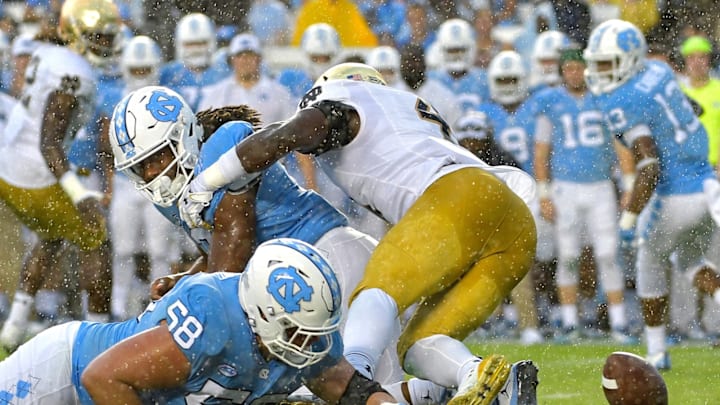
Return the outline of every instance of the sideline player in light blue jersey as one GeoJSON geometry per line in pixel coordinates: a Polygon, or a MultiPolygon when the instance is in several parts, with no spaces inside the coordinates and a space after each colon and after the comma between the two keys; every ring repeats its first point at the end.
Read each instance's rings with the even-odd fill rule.
{"type": "MultiPolygon", "coordinates": [[[[278,237],[290,237],[312,244],[322,252],[337,272],[342,291],[347,293],[342,302],[343,309],[348,307],[347,298],[363,276],[366,264],[377,243],[374,239],[347,226],[347,219],[317,193],[302,188],[290,178],[280,163],[272,164],[252,186],[239,188],[229,185],[205,196],[202,216],[208,227],[191,229],[180,219],[176,201],[193,177],[253,132],[259,121],[255,112],[247,107],[229,107],[201,112],[196,116],[179,94],[165,87],[145,87],[128,95],[117,105],[113,117],[110,138],[115,158],[115,168],[126,174],[136,186],[170,221],[182,227],[205,254],[188,272],[215,271],[237,272],[241,270],[257,244],[278,237]]],[[[374,375],[382,383],[395,383],[403,380],[396,351],[384,350],[384,368],[374,375]]],[[[156,298],[172,287],[175,282],[187,273],[161,278],[153,287],[156,298]]],[[[433,393],[430,399],[443,397],[444,388],[414,378],[410,384],[429,387],[424,391],[433,393]]],[[[424,403],[418,394],[413,403],[424,403]]]]}
{"type": "Polygon", "coordinates": [[[350,404],[379,404],[395,401],[379,384],[360,375],[342,356],[343,342],[338,330],[341,322],[341,290],[334,272],[321,253],[306,243],[291,239],[273,239],[259,246],[242,274],[218,273],[187,277],[161,299],[150,304],[138,318],[119,323],[72,322],[53,327],[33,338],[0,364],[0,393],[4,401],[15,404],[123,404],[156,403],[178,404],[197,403],[278,404],[301,384],[306,384],[320,397],[331,403],[350,404]]]}
{"type": "Polygon", "coordinates": [[[490,99],[487,74],[483,69],[474,66],[475,54],[475,36],[472,26],[466,21],[459,19],[452,19],[445,21],[438,29],[437,42],[440,52],[441,58],[440,69],[428,71],[428,77],[439,81],[454,93],[465,111],[474,109],[482,103],[490,99]]]}
{"type": "Polygon", "coordinates": [[[211,19],[202,13],[193,13],[185,16],[178,22],[174,38],[176,53],[176,59],[162,67],[160,77],[160,84],[181,93],[194,110],[199,106],[203,88],[216,83],[230,74],[228,69],[213,63],[213,57],[217,44],[215,26],[211,19]]]}
{"type": "Polygon", "coordinates": [[[646,60],[647,45],[642,34],[632,23],[620,20],[608,20],[594,29],[584,54],[588,65],[585,74],[588,89],[600,96],[603,113],[612,131],[633,153],[637,175],[630,201],[620,218],[621,239],[629,242],[635,239],[636,222],[639,230],[637,269],[637,290],[642,302],[648,361],[659,369],[669,369],[671,365],[666,346],[665,326],[668,310],[670,255],[677,251],[679,267],[702,293],[713,295],[715,301],[720,302],[720,278],[714,265],[704,259],[710,246],[710,238],[720,222],[720,185],[707,159],[707,134],[680,88],[673,72],[664,62],[646,60]]]}
{"type": "Polygon", "coordinates": [[[557,337],[562,343],[579,339],[578,292],[580,264],[583,245],[587,242],[593,246],[600,284],[607,297],[612,339],[621,344],[634,343],[634,339],[628,335],[624,299],[624,277],[616,261],[618,241],[617,218],[617,198],[611,176],[616,161],[613,146],[614,142],[606,128],[596,96],[586,90],[583,74],[585,67],[581,48],[574,47],[559,50],[559,64],[563,85],[547,88],[537,95],[538,103],[546,107],[538,115],[535,137],[535,170],[543,218],[553,223],[558,250],[557,286],[562,315],[563,331],[557,337]]]}

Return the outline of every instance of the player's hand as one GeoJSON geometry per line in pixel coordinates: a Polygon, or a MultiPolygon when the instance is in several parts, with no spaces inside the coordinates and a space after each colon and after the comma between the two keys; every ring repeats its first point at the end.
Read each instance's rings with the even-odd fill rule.
{"type": "Polygon", "coordinates": [[[213,192],[207,191],[193,191],[193,184],[191,183],[183,192],[178,201],[179,214],[181,218],[190,228],[206,227],[210,226],[202,219],[202,213],[205,208],[210,205],[213,196],[213,192]]]}
{"type": "Polygon", "coordinates": [[[620,220],[619,225],[620,231],[619,235],[620,243],[620,247],[624,249],[629,249],[635,247],[636,231],[637,214],[627,211],[623,211],[620,220]]]}
{"type": "Polygon", "coordinates": [[[157,300],[161,298],[169,291],[173,288],[178,281],[182,278],[183,274],[174,274],[165,276],[156,279],[152,282],[150,292],[150,296],[152,300],[157,300]]]}
{"type": "Polygon", "coordinates": [[[555,214],[554,205],[551,199],[547,198],[542,198],[540,201],[540,212],[542,217],[549,222],[554,222],[555,218],[555,214]]]}

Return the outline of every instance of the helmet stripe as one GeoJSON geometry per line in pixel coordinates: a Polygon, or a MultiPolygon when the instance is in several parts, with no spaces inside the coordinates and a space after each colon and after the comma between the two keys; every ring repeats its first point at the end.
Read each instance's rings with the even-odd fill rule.
{"type": "Polygon", "coordinates": [[[127,106],[131,97],[127,96],[119,103],[115,110],[114,123],[115,134],[118,145],[127,158],[133,157],[135,154],[135,147],[129,135],[127,127],[127,120],[126,118],[127,106]]]}

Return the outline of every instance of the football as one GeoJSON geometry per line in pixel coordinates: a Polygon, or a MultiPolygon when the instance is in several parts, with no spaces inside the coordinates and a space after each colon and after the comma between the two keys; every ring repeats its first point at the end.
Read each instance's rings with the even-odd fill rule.
{"type": "Polygon", "coordinates": [[[667,387],[660,373],[643,358],[635,354],[624,352],[613,352],[606,360],[603,368],[602,385],[605,396],[609,404],[614,405],[666,405],[668,401],[667,387]]]}

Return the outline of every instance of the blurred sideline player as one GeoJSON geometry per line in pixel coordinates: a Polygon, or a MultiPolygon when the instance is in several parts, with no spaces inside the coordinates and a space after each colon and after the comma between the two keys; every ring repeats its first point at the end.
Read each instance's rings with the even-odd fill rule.
{"type": "Polygon", "coordinates": [[[399,90],[410,91],[410,89],[406,82],[403,80],[400,73],[401,61],[400,53],[394,47],[388,46],[381,46],[372,49],[368,54],[366,61],[369,66],[371,66],[377,70],[387,82],[388,86],[399,89],[399,90]]]}
{"type": "Polygon", "coordinates": [[[304,382],[321,398],[332,403],[372,404],[395,403],[393,398],[376,383],[360,375],[342,356],[342,339],[338,331],[341,317],[341,294],[338,282],[330,266],[318,251],[303,242],[290,239],[275,239],[259,246],[243,274],[215,273],[187,277],[163,298],[149,305],[139,317],[120,323],[102,324],[76,321],[56,326],[32,339],[0,364],[0,385],[4,400],[12,403],[95,404],[167,403],[176,404],[217,402],[248,403],[279,403],[304,382]],[[133,366],[118,367],[119,363],[133,366]]]}
{"type": "Polygon", "coordinates": [[[215,25],[209,17],[200,13],[192,13],[181,18],[176,27],[174,40],[175,46],[175,60],[163,66],[160,75],[160,84],[178,92],[186,99],[193,109],[196,109],[201,101],[202,91],[205,87],[217,83],[229,73],[221,67],[213,63],[213,58],[217,45],[215,25]]]}
{"type": "Polygon", "coordinates": [[[554,86],[561,84],[562,80],[559,69],[560,59],[560,49],[569,47],[570,43],[566,35],[559,31],[555,31],[551,30],[540,33],[537,37],[533,46],[531,60],[529,86],[531,92],[540,91],[547,87],[554,86]]]}
{"type": "Polygon", "coordinates": [[[585,75],[588,87],[594,94],[601,95],[601,105],[610,129],[633,153],[637,175],[629,204],[620,217],[620,238],[625,243],[638,242],[637,273],[637,290],[642,304],[648,361],[659,369],[669,369],[671,365],[666,345],[666,324],[668,313],[668,276],[671,265],[670,254],[677,252],[678,266],[702,293],[712,295],[720,304],[720,279],[715,266],[704,258],[711,248],[710,238],[720,222],[720,185],[707,159],[708,147],[707,134],[688,100],[682,92],[670,67],[663,62],[646,59],[647,48],[643,34],[631,23],[620,20],[608,20],[593,30],[584,55],[587,65],[585,75]]]}
{"type": "MultiPolygon", "coordinates": [[[[118,173],[112,177],[113,191],[110,209],[110,227],[113,246],[113,280],[112,313],[116,320],[124,320],[136,315],[142,310],[141,304],[146,300],[149,281],[167,274],[171,264],[179,260],[180,252],[175,227],[163,218],[153,204],[136,192],[134,183],[124,174],[118,173]]],[[[126,94],[143,87],[158,84],[162,59],[159,45],[148,36],[138,36],[133,38],[126,44],[121,57],[121,68],[124,85],[112,95],[107,96],[113,99],[103,113],[103,119],[108,121],[106,136],[109,141],[109,127],[114,107],[126,94]]]]}
{"type": "MultiPolygon", "coordinates": [[[[115,109],[111,138],[117,169],[128,176],[142,196],[151,201],[170,222],[183,228],[203,252],[203,256],[188,273],[163,278],[154,284],[154,295],[159,296],[181,277],[200,271],[241,271],[256,245],[274,237],[291,237],[313,244],[323,252],[337,273],[342,291],[347,292],[342,304],[347,309],[347,299],[363,275],[365,266],[377,241],[347,226],[347,219],[317,194],[300,188],[287,174],[279,163],[268,168],[258,183],[246,188],[227,187],[208,195],[208,204],[203,213],[204,220],[213,227],[206,229],[190,229],[180,219],[176,204],[178,198],[196,172],[213,163],[227,150],[252,133],[259,121],[255,112],[244,106],[220,108],[199,113],[197,119],[182,97],[169,89],[155,86],[140,89],[124,98],[115,109]],[[166,111],[177,112],[170,115],[162,115],[166,111]]],[[[395,352],[389,349],[383,359],[386,368],[375,376],[384,383],[393,383],[403,380],[395,352]]],[[[409,388],[420,390],[433,384],[414,379],[409,388]]],[[[441,387],[430,387],[435,390],[430,399],[439,399],[445,390],[441,387]]],[[[414,403],[424,403],[419,395],[414,398],[414,403]]]]}
{"type": "Polygon", "coordinates": [[[459,100],[464,110],[475,108],[482,103],[490,99],[487,74],[485,70],[474,66],[476,46],[474,29],[467,21],[460,19],[451,19],[442,23],[438,29],[436,44],[440,54],[440,68],[428,71],[428,77],[438,80],[452,91],[459,100]]]}
{"type": "Polygon", "coordinates": [[[286,88],[262,72],[262,51],[259,40],[255,35],[248,33],[241,33],[231,40],[227,53],[228,63],[232,69],[232,75],[218,82],[203,89],[203,96],[198,108],[198,112],[212,107],[231,106],[244,104],[253,106],[261,115],[264,122],[276,122],[291,114],[294,107],[294,100],[286,88]]]}
{"type": "Polygon", "coordinates": [[[394,225],[373,252],[363,278],[352,296],[346,327],[346,356],[359,372],[372,376],[383,349],[389,345],[400,314],[415,302],[423,300],[399,339],[398,352],[405,371],[446,387],[459,387],[450,404],[491,403],[497,395],[512,395],[513,387],[527,391],[519,394],[534,398],[537,370],[531,362],[520,362],[511,368],[503,356],[493,355],[480,360],[460,341],[481,324],[531,268],[536,246],[535,225],[527,203],[535,197],[534,180],[522,171],[505,166],[489,166],[452,142],[450,128],[432,107],[413,94],[386,87],[381,75],[369,65],[345,62],[324,73],[300,104],[300,110],[286,121],[267,127],[244,140],[195,177],[179,202],[181,215],[191,227],[202,227],[203,197],[221,187],[251,183],[263,169],[293,150],[316,154],[330,177],[360,204],[368,205],[394,225]],[[493,229],[491,233],[478,234],[477,229],[493,229]],[[509,390],[503,390],[505,382],[513,380],[509,390]]]}
{"type": "Polygon", "coordinates": [[[18,345],[23,337],[33,298],[45,275],[53,270],[53,259],[65,239],[81,248],[82,286],[89,295],[87,319],[108,321],[111,283],[110,255],[104,216],[98,200],[103,194],[86,188],[70,168],[65,151],[65,141],[85,124],[94,107],[96,78],[91,63],[100,66],[114,54],[120,26],[118,11],[114,4],[106,0],[70,0],[64,3],[60,17],[59,34],[68,45],[44,46],[35,53],[27,69],[22,100],[15,108],[5,133],[4,158],[0,166],[0,196],[27,226],[40,235],[41,239],[24,265],[9,317],[0,333],[0,344],[12,349],[18,345]],[[91,13],[98,18],[80,18],[85,13],[91,13]]]}
{"type": "Polygon", "coordinates": [[[576,341],[580,335],[577,303],[580,261],[583,243],[587,241],[593,245],[600,284],[607,297],[611,336],[617,343],[629,344],[635,341],[627,332],[627,319],[623,296],[625,281],[617,262],[617,199],[611,176],[616,159],[613,149],[614,140],[609,137],[596,97],[586,90],[583,73],[585,65],[580,47],[560,49],[558,65],[562,85],[547,88],[537,95],[545,109],[539,113],[535,134],[535,170],[543,218],[554,224],[559,260],[557,274],[558,294],[562,310],[563,330],[559,337],[564,341],[576,341]]]}

